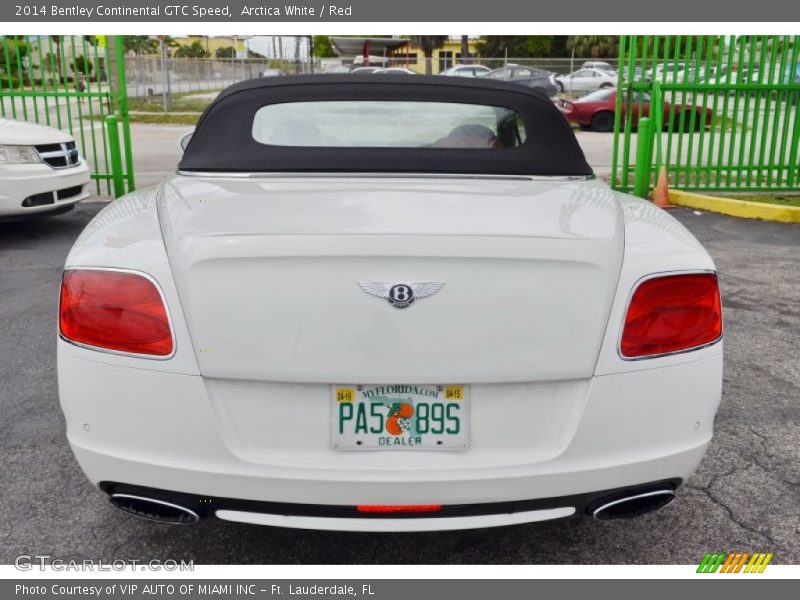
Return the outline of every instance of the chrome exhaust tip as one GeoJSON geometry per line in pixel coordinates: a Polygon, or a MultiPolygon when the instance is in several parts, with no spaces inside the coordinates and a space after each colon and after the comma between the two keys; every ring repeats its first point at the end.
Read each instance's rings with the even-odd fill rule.
{"type": "Polygon", "coordinates": [[[658,510],[671,503],[676,497],[674,490],[666,488],[637,493],[633,489],[629,495],[601,500],[595,504],[596,508],[590,507],[590,511],[594,519],[599,520],[630,519],[658,510]]]}
{"type": "Polygon", "coordinates": [[[114,507],[122,511],[140,518],[161,523],[178,524],[193,524],[200,520],[199,514],[188,508],[172,503],[151,498],[127,494],[111,494],[109,500],[114,507]]]}

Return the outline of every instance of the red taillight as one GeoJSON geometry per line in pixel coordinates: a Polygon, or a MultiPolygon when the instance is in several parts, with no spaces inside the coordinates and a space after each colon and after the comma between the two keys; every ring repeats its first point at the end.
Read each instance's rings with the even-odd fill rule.
{"type": "Polygon", "coordinates": [[[634,293],[627,311],[620,349],[624,357],[632,358],[656,355],[691,349],[716,341],[722,335],[722,319],[720,298],[716,275],[708,273],[663,276],[647,280],[640,284],[634,293]]]}
{"type": "Polygon", "coordinates": [[[69,270],[64,273],[60,301],[60,333],[67,339],[81,344],[123,352],[159,356],[171,355],[173,348],[173,340],[165,307],[158,289],[149,279],[133,273],[98,270],[69,270]]]}
{"type": "Polygon", "coordinates": [[[429,505],[358,505],[357,508],[358,512],[375,513],[398,513],[421,512],[441,512],[442,506],[438,504],[431,504],[429,505]]]}

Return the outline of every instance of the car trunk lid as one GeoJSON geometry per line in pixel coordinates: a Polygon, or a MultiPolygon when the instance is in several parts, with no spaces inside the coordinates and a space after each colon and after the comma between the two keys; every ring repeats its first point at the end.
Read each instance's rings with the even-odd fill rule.
{"type": "Polygon", "coordinates": [[[623,255],[623,226],[620,208],[608,187],[596,181],[521,177],[342,177],[309,175],[259,178],[179,176],[165,184],[159,207],[163,235],[201,371],[205,377],[276,381],[384,383],[477,383],[577,379],[592,375],[611,306],[623,255]],[[405,283],[439,282],[439,291],[402,309],[366,292],[358,282],[405,283]]]}

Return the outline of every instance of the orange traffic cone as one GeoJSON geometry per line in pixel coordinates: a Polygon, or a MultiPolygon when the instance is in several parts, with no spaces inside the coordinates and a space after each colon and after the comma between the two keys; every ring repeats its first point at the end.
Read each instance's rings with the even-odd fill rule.
{"type": "Polygon", "coordinates": [[[662,166],[658,176],[657,184],[652,194],[653,203],[657,206],[664,209],[670,208],[674,208],[677,206],[670,202],[670,198],[668,185],[668,181],[666,167],[662,166]]]}

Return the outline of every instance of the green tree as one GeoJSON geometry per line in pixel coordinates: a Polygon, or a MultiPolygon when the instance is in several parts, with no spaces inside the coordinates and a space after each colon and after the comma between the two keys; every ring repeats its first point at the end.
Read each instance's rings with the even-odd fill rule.
{"type": "Polygon", "coordinates": [[[31,47],[29,43],[25,41],[24,36],[6,36],[0,43],[0,89],[5,88],[14,88],[28,83],[28,77],[25,69],[26,57],[30,55],[31,47]]]}
{"type": "Polygon", "coordinates": [[[88,75],[90,75],[93,70],[93,66],[92,61],[88,59],[82,54],[72,59],[70,66],[71,70],[76,74],[81,73],[88,75]]]}
{"type": "Polygon", "coordinates": [[[325,35],[317,35],[313,37],[314,56],[321,58],[328,58],[336,56],[329,36],[325,35]]]}
{"type": "Polygon", "coordinates": [[[556,36],[487,36],[477,45],[481,56],[493,58],[507,56],[513,58],[552,57],[556,56],[556,36]]]}
{"type": "Polygon", "coordinates": [[[137,55],[155,55],[159,53],[160,45],[159,40],[150,36],[140,35],[142,36],[123,36],[124,49],[126,53],[133,53],[137,55]]]}
{"type": "Polygon", "coordinates": [[[412,46],[418,47],[422,50],[425,57],[425,71],[428,75],[432,74],[432,66],[433,52],[437,49],[442,48],[448,39],[448,36],[412,36],[410,41],[412,46]]]}
{"type": "Polygon", "coordinates": [[[208,58],[210,53],[206,51],[201,42],[195,40],[189,45],[179,45],[173,54],[177,58],[208,58]]]}
{"type": "Polygon", "coordinates": [[[216,59],[232,59],[236,57],[236,49],[232,46],[228,46],[224,47],[216,48],[215,54],[216,59]]]}
{"type": "Polygon", "coordinates": [[[567,47],[570,52],[574,51],[576,56],[584,58],[615,58],[619,56],[619,36],[570,36],[567,42],[567,47]]]}

